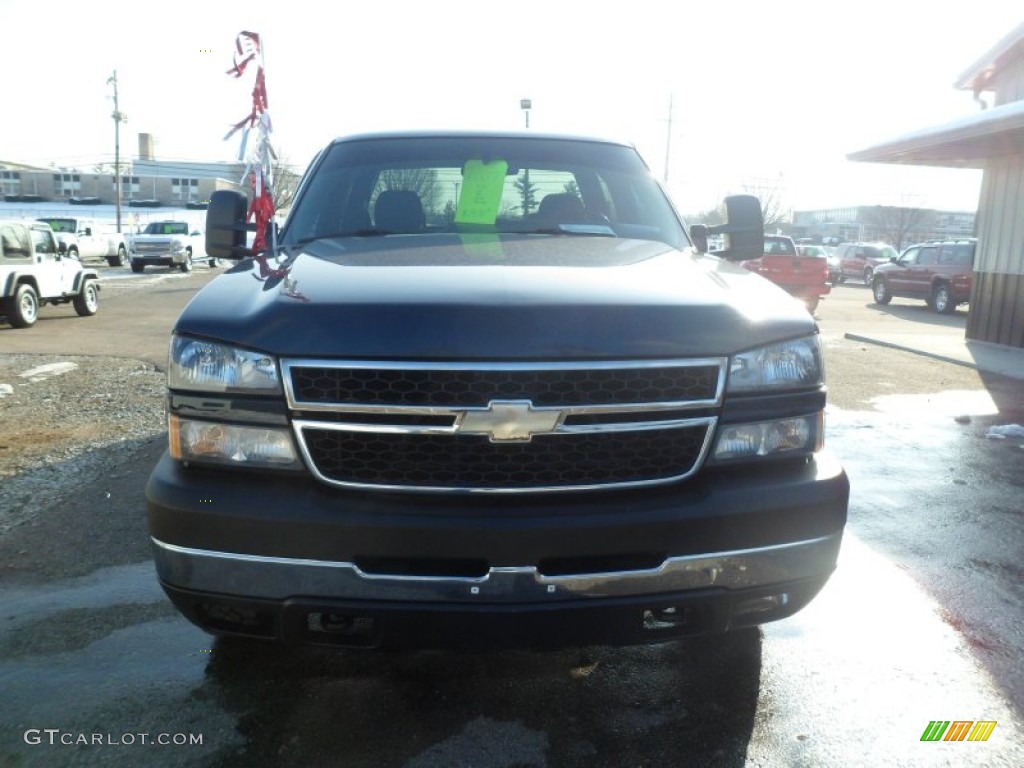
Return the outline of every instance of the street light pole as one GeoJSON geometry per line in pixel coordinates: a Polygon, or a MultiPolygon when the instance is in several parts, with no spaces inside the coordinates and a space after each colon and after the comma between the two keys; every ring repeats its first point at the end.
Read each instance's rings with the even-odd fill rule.
{"type": "Polygon", "coordinates": [[[119,111],[118,88],[117,73],[116,69],[106,83],[113,85],[114,110],[112,114],[115,124],[115,166],[114,170],[116,211],[116,232],[121,233],[121,213],[122,195],[120,171],[119,146],[119,127],[121,122],[126,122],[126,116],[119,111]]]}
{"type": "MultiPolygon", "coordinates": [[[[523,216],[529,215],[531,206],[530,194],[531,188],[529,168],[523,170],[523,216]]],[[[525,118],[525,128],[529,130],[529,115],[532,104],[531,99],[525,98],[520,101],[521,108],[524,112],[525,118]]]]}

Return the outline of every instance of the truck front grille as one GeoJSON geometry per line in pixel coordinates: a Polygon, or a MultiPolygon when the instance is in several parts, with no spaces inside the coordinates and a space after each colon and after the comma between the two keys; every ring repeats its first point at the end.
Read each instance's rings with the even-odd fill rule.
{"type": "Polygon", "coordinates": [[[311,428],[303,429],[306,446],[320,473],[330,481],[346,484],[427,489],[473,489],[486,488],[511,490],[594,487],[603,485],[662,480],[666,476],[685,476],[693,467],[703,449],[708,430],[707,423],[686,428],[536,436],[528,443],[496,444],[481,436],[459,436],[355,433],[311,428]]]}
{"type": "Polygon", "coordinates": [[[539,368],[524,367],[491,369],[469,368],[353,368],[305,366],[291,369],[296,399],[309,403],[362,404],[386,407],[405,406],[479,407],[494,399],[529,400],[536,406],[575,406],[715,400],[719,378],[719,366],[717,362],[702,365],[684,366],[666,364],[627,368],[539,368]]]}
{"type": "Polygon", "coordinates": [[[718,359],[567,363],[384,363],[284,360],[282,366],[294,430],[307,464],[322,482],[343,487],[386,490],[492,492],[561,491],[645,485],[686,479],[700,467],[713,434],[724,383],[726,360],[718,359]]]}

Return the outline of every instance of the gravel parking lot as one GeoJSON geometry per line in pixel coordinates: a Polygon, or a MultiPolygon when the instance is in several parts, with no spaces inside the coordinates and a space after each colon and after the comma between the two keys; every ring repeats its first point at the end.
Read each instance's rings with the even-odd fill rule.
{"type": "Polygon", "coordinates": [[[77,477],[94,477],[115,472],[118,452],[101,450],[126,441],[144,440],[160,436],[165,428],[164,418],[165,378],[152,364],[114,357],[80,357],[61,355],[0,354],[0,535],[52,508],[64,492],[74,490],[77,477]]]}

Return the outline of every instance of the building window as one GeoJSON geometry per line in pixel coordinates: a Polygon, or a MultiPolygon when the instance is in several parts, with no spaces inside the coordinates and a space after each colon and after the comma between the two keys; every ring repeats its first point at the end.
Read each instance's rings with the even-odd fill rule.
{"type": "Polygon", "coordinates": [[[139,177],[135,176],[122,176],[121,178],[122,196],[134,197],[139,191],[139,177]]]}
{"type": "Polygon", "coordinates": [[[0,188],[4,195],[21,195],[21,183],[20,172],[12,171],[0,171],[0,188]]]}
{"type": "Polygon", "coordinates": [[[54,194],[69,197],[81,194],[81,183],[79,174],[67,173],[54,173],[53,180],[54,194]]]}
{"type": "Polygon", "coordinates": [[[172,195],[174,199],[190,202],[198,200],[199,194],[199,183],[198,179],[192,178],[172,178],[172,195]]]}

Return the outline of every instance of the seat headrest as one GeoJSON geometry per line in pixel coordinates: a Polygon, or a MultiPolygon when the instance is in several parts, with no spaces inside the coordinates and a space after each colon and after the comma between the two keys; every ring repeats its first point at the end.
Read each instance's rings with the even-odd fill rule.
{"type": "Polygon", "coordinates": [[[417,192],[406,190],[385,190],[379,194],[374,206],[374,222],[377,229],[394,233],[409,233],[422,231],[425,225],[425,216],[422,204],[417,192]]]}
{"type": "Polygon", "coordinates": [[[545,219],[561,222],[580,221],[584,218],[585,214],[582,203],[577,195],[569,193],[553,193],[547,195],[542,199],[538,208],[538,215],[545,219]]]}

